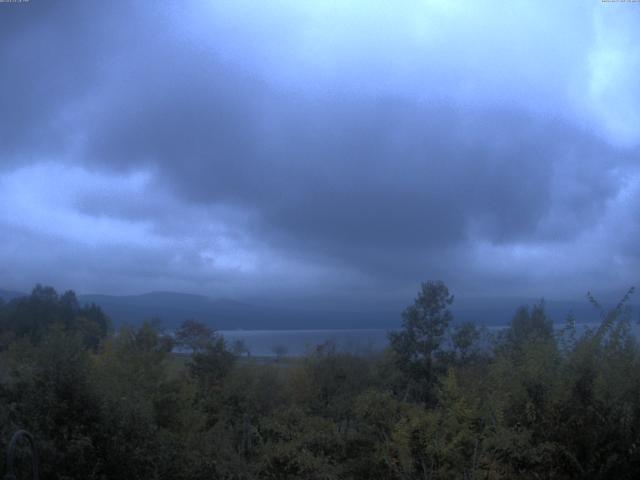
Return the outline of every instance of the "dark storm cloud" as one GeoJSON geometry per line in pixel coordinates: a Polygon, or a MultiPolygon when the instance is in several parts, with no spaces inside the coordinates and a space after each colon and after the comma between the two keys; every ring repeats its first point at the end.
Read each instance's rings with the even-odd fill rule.
{"type": "MultiPolygon", "coordinates": [[[[460,60],[392,38],[373,62],[370,52],[350,63],[349,31],[330,31],[337,36],[327,44],[343,43],[348,54],[334,63],[345,70],[321,71],[309,66],[317,56],[319,65],[332,65],[320,44],[301,60],[280,59],[298,39],[297,22],[312,32],[307,19],[266,12],[264,22],[237,24],[243,9],[230,4],[213,9],[222,15],[227,8],[229,23],[213,17],[210,29],[201,17],[191,25],[193,10],[202,13],[205,7],[167,7],[149,2],[34,2],[10,10],[3,6],[0,17],[0,103],[7,128],[0,130],[2,164],[11,203],[0,222],[9,233],[27,220],[16,220],[11,211],[23,208],[32,220],[22,242],[44,253],[48,241],[41,231],[54,236],[61,258],[78,247],[81,284],[140,288],[146,278],[150,285],[198,289],[209,281],[256,292],[256,285],[277,277],[282,291],[296,288],[395,290],[414,287],[417,281],[433,277],[452,279],[458,288],[480,291],[490,282],[495,289],[520,283],[523,287],[543,283],[554,265],[565,275],[580,263],[566,253],[583,256],[595,279],[611,258],[587,259],[596,249],[612,248],[611,256],[633,252],[632,241],[618,242],[596,228],[614,207],[622,219],[628,218],[629,200],[636,197],[635,130],[625,129],[622,145],[582,119],[592,104],[566,112],[571,104],[553,78],[564,72],[544,71],[545,50],[532,53],[532,66],[522,62],[520,50],[505,46],[502,60],[521,70],[511,74],[480,49],[474,58],[473,42],[451,43],[460,60]],[[39,208],[55,208],[61,195],[51,184],[66,182],[71,193],[58,205],[68,228],[45,227],[39,208]],[[378,68],[424,62],[402,81],[378,68]],[[106,235],[82,236],[83,227],[103,229],[106,235]],[[102,270],[109,277],[96,281],[91,272],[102,270]],[[19,170],[29,164],[48,164],[33,171],[19,170]],[[31,199],[31,190],[50,192],[36,200],[31,199]],[[368,74],[374,71],[385,76],[378,83],[368,74]],[[28,176],[40,171],[42,186],[28,176]],[[477,91],[477,99],[458,91],[477,91]]],[[[590,64],[595,72],[587,92],[604,99],[610,80],[597,66],[608,62],[608,49],[593,54],[583,44],[603,42],[589,27],[586,13],[574,19],[578,28],[550,62],[553,68],[582,73],[590,64]]],[[[627,118],[599,103],[606,126],[627,118]]],[[[479,40],[480,48],[494,49],[499,39],[479,40]]],[[[637,228],[624,227],[627,235],[637,238],[637,228]]],[[[445,23],[450,22],[447,5],[428,8],[443,8],[445,23]]],[[[300,8],[278,3],[282,12],[300,8]]]]}
{"type": "Polygon", "coordinates": [[[493,242],[535,241],[541,237],[572,237],[592,221],[617,188],[605,165],[615,165],[626,156],[586,133],[559,121],[516,111],[468,109],[460,112],[446,106],[412,104],[400,99],[326,98],[321,103],[302,95],[281,95],[229,68],[199,65],[200,79],[195,83],[184,69],[171,64],[159,77],[170,87],[157,89],[155,79],[141,82],[144,88],[134,89],[95,128],[96,138],[89,156],[113,167],[153,164],[163,179],[185,199],[195,203],[231,205],[250,210],[257,219],[255,234],[277,243],[278,248],[328,256],[366,270],[389,263],[400,270],[414,263],[423,250],[447,248],[466,242],[473,231],[493,242]],[[572,218],[549,233],[539,228],[552,208],[564,208],[572,218]],[[555,175],[571,168],[576,189],[588,195],[563,197],[562,185],[554,186],[555,175]]]}
{"type": "Polygon", "coordinates": [[[0,131],[0,148],[3,153],[5,167],[12,156],[25,157],[36,154],[51,154],[65,149],[78,126],[68,123],[66,116],[84,96],[92,93],[94,84],[101,78],[101,62],[118,40],[109,34],[119,16],[112,2],[33,2],[29,5],[4,5],[0,13],[0,63],[2,70],[0,81],[0,108],[3,118],[3,127],[0,131]],[[92,18],[102,18],[106,21],[98,25],[92,18]]]}

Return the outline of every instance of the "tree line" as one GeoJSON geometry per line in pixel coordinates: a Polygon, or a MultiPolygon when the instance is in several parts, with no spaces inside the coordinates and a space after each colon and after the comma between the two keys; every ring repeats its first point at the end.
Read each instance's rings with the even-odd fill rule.
{"type": "Polygon", "coordinates": [[[507,329],[491,333],[470,324],[456,324],[449,308],[455,299],[442,282],[425,282],[402,315],[402,328],[389,334],[389,346],[383,353],[360,356],[338,351],[332,343],[319,344],[308,356],[287,362],[256,362],[233,349],[216,332],[196,320],[186,321],[174,335],[165,334],[156,322],[148,321],[137,327],[115,328],[97,305],[80,306],[72,291],[59,295],[53,288],[37,286],[29,296],[0,304],[0,447],[4,451],[13,431],[24,427],[37,438],[42,462],[42,477],[48,479],[364,479],[631,479],[640,471],[640,352],[627,305],[632,289],[612,311],[605,312],[592,295],[590,301],[603,312],[600,325],[585,329],[570,315],[562,329],[555,329],[542,304],[518,309],[507,329]],[[191,355],[176,355],[176,344],[189,351],[191,355]]]}

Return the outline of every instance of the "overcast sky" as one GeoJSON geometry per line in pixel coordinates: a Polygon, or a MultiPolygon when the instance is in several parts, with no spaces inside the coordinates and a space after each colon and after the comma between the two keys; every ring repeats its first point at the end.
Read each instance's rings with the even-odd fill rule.
{"type": "Polygon", "coordinates": [[[523,296],[565,298],[625,289],[640,279],[640,3],[611,3],[598,0],[554,1],[243,1],[192,1],[188,2],[33,0],[25,3],[0,3],[0,288],[28,290],[37,282],[88,292],[123,294],[170,290],[244,299],[323,299],[333,301],[384,301],[412,297],[421,280],[443,279],[458,296],[523,296]]]}

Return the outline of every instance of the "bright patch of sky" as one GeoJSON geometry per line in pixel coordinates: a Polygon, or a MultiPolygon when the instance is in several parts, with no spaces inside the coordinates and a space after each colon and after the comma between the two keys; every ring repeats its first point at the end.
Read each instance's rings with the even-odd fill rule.
{"type": "Polygon", "coordinates": [[[259,3],[238,0],[200,4],[195,8],[194,21],[181,26],[193,41],[249,71],[255,72],[282,88],[308,95],[356,95],[404,97],[425,102],[525,109],[581,123],[620,145],[636,145],[640,139],[640,12],[598,2],[566,2],[412,1],[387,2],[375,0],[311,2],[282,1],[259,3]]]}

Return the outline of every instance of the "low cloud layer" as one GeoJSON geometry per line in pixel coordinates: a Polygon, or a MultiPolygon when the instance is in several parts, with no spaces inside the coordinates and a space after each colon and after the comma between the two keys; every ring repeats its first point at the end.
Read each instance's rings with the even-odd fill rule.
{"type": "Polygon", "coordinates": [[[32,2],[0,5],[0,98],[5,126],[0,132],[0,257],[4,287],[26,289],[38,281],[84,292],[135,293],[153,290],[176,290],[239,298],[393,302],[411,297],[421,279],[442,278],[460,295],[571,297],[592,290],[607,292],[637,283],[640,238],[638,210],[640,195],[640,36],[632,26],[640,24],[640,9],[630,4],[565,2],[552,8],[539,2],[511,4],[441,2],[334,2],[305,3],[205,2],[169,7],[152,2],[32,2]]]}

